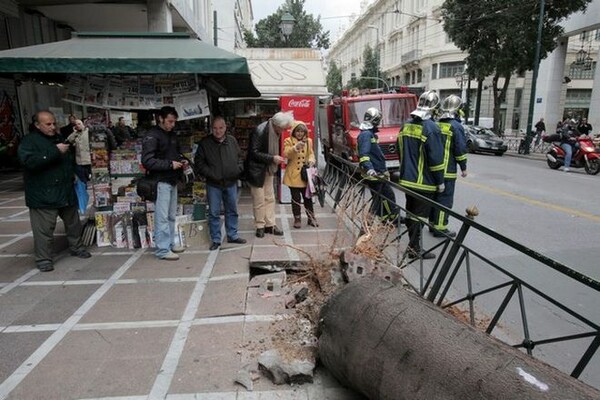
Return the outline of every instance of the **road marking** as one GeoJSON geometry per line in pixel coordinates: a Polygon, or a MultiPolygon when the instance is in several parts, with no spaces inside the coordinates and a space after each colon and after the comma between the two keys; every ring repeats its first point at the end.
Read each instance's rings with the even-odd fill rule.
{"type": "Polygon", "coordinates": [[[552,210],[587,219],[600,223],[600,216],[582,211],[538,200],[532,199],[528,197],[509,192],[499,189],[465,180],[462,180],[461,183],[470,186],[496,194],[511,198],[522,202],[552,210]]]}
{"type": "Polygon", "coordinates": [[[179,323],[161,367],[147,400],[152,400],[165,399],[172,382],[174,376],[194,321],[194,317],[199,307],[203,294],[213,270],[219,251],[212,251],[209,255],[203,269],[198,278],[196,285],[194,289],[179,323]]]}
{"type": "Polygon", "coordinates": [[[140,249],[133,255],[98,289],[45,341],[3,382],[0,385],[0,399],[5,400],[10,394],[31,372],[59,343],[78,323],[89,310],[94,306],[143,254],[146,249],[140,249]]]}

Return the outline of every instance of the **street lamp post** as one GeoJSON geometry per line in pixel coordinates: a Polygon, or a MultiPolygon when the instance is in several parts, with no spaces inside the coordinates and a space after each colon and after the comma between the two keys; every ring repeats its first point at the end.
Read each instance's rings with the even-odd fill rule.
{"type": "Polygon", "coordinates": [[[375,49],[377,57],[377,65],[376,63],[377,68],[376,72],[377,84],[377,90],[379,87],[379,82],[380,76],[379,78],[380,72],[380,56],[378,46],[379,48],[379,28],[376,26],[372,25],[368,25],[367,28],[376,30],[376,44],[375,49]]]}
{"type": "Polygon", "coordinates": [[[288,39],[292,32],[294,27],[295,22],[295,18],[289,13],[287,12],[282,15],[281,20],[279,27],[282,34],[286,43],[287,46],[288,44],[288,39]]]}
{"type": "Polygon", "coordinates": [[[464,104],[465,100],[465,95],[466,89],[463,84],[469,80],[469,75],[464,71],[462,72],[457,72],[454,76],[457,84],[460,88],[461,94],[461,100],[464,104]]]}

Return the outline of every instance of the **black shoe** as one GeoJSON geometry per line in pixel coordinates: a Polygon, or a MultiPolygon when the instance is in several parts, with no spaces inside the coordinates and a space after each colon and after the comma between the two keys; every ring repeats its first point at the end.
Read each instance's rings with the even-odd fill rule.
{"type": "Polygon", "coordinates": [[[209,249],[211,251],[217,250],[220,246],[220,243],[214,242],[213,241],[209,249]]]}
{"type": "Polygon", "coordinates": [[[408,250],[407,248],[408,254],[408,258],[411,259],[415,259],[420,258],[425,260],[428,259],[433,259],[437,256],[433,253],[427,252],[425,252],[421,250],[416,251],[409,248],[408,250]]]}
{"type": "Polygon", "coordinates": [[[434,237],[454,237],[456,236],[456,232],[448,230],[449,229],[445,229],[443,230],[435,230],[431,231],[434,237]]]}
{"type": "Polygon", "coordinates": [[[261,238],[263,238],[265,235],[265,228],[259,228],[257,229],[256,230],[256,237],[261,238]]]}
{"type": "Polygon", "coordinates": [[[248,242],[244,239],[240,237],[239,237],[235,239],[228,238],[227,241],[228,243],[243,244],[244,244],[248,242]]]}
{"type": "Polygon", "coordinates": [[[73,256],[80,258],[90,258],[91,256],[91,254],[86,250],[80,249],[82,250],[70,251],[70,255],[73,256]]]}
{"type": "Polygon", "coordinates": [[[42,261],[38,263],[36,263],[36,267],[42,272],[49,272],[54,270],[53,263],[50,261],[42,261]]]}
{"type": "Polygon", "coordinates": [[[265,233],[272,234],[278,236],[283,236],[283,231],[281,230],[276,226],[271,226],[273,227],[265,227],[264,230],[265,233]]]}

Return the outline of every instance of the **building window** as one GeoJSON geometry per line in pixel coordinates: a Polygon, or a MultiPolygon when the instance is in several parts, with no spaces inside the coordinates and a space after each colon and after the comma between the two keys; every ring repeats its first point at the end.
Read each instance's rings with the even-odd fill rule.
{"type": "Polygon", "coordinates": [[[423,70],[419,69],[417,71],[417,81],[418,83],[422,82],[422,71],[423,70]]]}
{"type": "Polygon", "coordinates": [[[595,35],[595,39],[596,41],[600,41],[600,29],[598,29],[597,31],[596,29],[595,35]]]}
{"type": "Polygon", "coordinates": [[[464,70],[464,62],[452,62],[448,63],[440,63],[439,70],[439,79],[448,78],[453,78],[458,73],[462,73],[464,70]]]}
{"type": "Polygon", "coordinates": [[[410,83],[410,73],[405,73],[404,82],[405,85],[409,85],[410,83]]]}
{"type": "Polygon", "coordinates": [[[570,66],[569,77],[572,79],[587,79],[589,80],[594,79],[595,71],[597,62],[592,62],[592,64],[591,69],[586,70],[580,67],[574,66],[570,66]]]}
{"type": "MultiPolygon", "coordinates": [[[[518,109],[521,107],[522,99],[523,89],[516,89],[515,92],[515,97],[514,108],[518,109]]],[[[517,128],[512,128],[515,129],[517,128]]]]}
{"type": "Polygon", "coordinates": [[[432,70],[431,79],[433,80],[437,79],[437,76],[438,64],[433,64],[432,66],[432,70]]]}

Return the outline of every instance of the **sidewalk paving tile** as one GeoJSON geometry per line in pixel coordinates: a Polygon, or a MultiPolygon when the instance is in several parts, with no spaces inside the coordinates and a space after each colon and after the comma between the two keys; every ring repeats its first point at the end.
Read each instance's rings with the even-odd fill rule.
{"type": "Polygon", "coordinates": [[[18,287],[12,290],[7,294],[0,297],[0,325],[31,325],[61,323],[65,322],[87,299],[100,285],[73,285],[61,286],[36,286],[18,287]]]}
{"type": "Polygon", "coordinates": [[[20,257],[0,258],[0,282],[11,282],[35,268],[35,260],[33,256],[29,257],[20,257]]]}
{"type": "Polygon", "coordinates": [[[237,372],[240,368],[240,354],[238,354],[242,340],[243,323],[231,323],[208,325],[192,326],[184,350],[168,393],[228,392],[235,391],[240,387],[234,383],[237,372]]]}
{"type": "MultiPolygon", "coordinates": [[[[120,267],[127,261],[128,257],[122,256],[93,256],[87,259],[82,259],[65,254],[62,254],[59,258],[55,259],[54,265],[55,267],[54,271],[38,274],[30,279],[30,281],[38,281],[53,280],[57,281],[74,280],[84,280],[107,279],[120,267]]],[[[32,269],[35,264],[31,264],[32,269]]]]}
{"type": "Polygon", "coordinates": [[[248,288],[247,293],[247,298],[245,310],[245,315],[271,315],[288,313],[292,312],[285,309],[285,298],[283,294],[270,297],[264,297],[259,294],[259,288],[253,287],[255,288],[248,288]]]}
{"type": "Polygon", "coordinates": [[[50,336],[52,332],[28,332],[26,333],[21,332],[17,333],[0,333],[0,353],[2,356],[2,362],[0,362],[0,382],[5,380],[50,336]]]}
{"type": "Polygon", "coordinates": [[[2,234],[23,234],[28,233],[31,229],[31,225],[29,221],[17,221],[5,220],[0,222],[2,229],[2,234]]]}
{"type": "Polygon", "coordinates": [[[250,244],[245,246],[239,246],[235,248],[227,249],[226,251],[220,250],[212,272],[211,277],[216,277],[226,275],[249,273],[249,261],[252,248],[250,244]]]}
{"type": "Polygon", "coordinates": [[[52,399],[61,400],[115,396],[148,395],[168,348],[174,332],[174,328],[153,328],[155,329],[84,331],[69,333],[11,394],[12,399],[52,399]]]}
{"type": "Polygon", "coordinates": [[[240,275],[235,278],[217,281],[209,281],[204,291],[198,310],[195,318],[236,315],[242,315],[244,312],[246,297],[246,287],[248,280],[248,274],[240,275]]]}
{"type": "Polygon", "coordinates": [[[179,283],[153,283],[119,284],[112,287],[80,321],[83,323],[165,320],[180,320],[195,284],[191,282],[181,282],[179,283]]]}
{"type": "Polygon", "coordinates": [[[209,254],[190,254],[183,253],[179,254],[180,259],[176,261],[170,261],[158,259],[151,252],[147,252],[138,259],[123,276],[123,279],[153,279],[171,277],[193,277],[198,276],[204,267],[209,254]]]}

